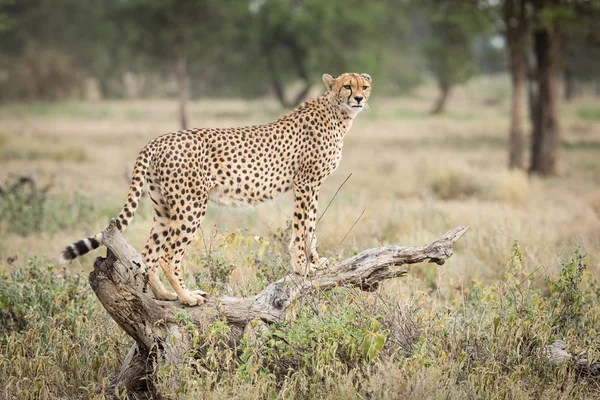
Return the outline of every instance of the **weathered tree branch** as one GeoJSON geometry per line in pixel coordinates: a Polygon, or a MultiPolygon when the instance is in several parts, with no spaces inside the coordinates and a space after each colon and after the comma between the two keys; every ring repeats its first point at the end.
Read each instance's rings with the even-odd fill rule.
{"type": "Polygon", "coordinates": [[[567,351],[568,347],[566,343],[562,340],[557,340],[544,348],[547,359],[553,364],[558,365],[569,363],[573,365],[579,377],[595,377],[600,376],[600,360],[590,362],[585,358],[580,358],[572,355],[567,351]]]}
{"type": "Polygon", "coordinates": [[[187,332],[176,320],[177,314],[186,313],[198,327],[208,326],[217,318],[226,320],[232,329],[232,340],[240,339],[251,321],[259,320],[261,324],[277,322],[283,319],[294,301],[317,291],[323,291],[338,287],[356,287],[368,291],[375,290],[382,281],[407,274],[408,270],[390,270],[394,267],[428,261],[442,265],[453,253],[453,245],[469,228],[459,226],[428,245],[419,247],[405,247],[395,245],[367,250],[357,255],[344,260],[313,276],[307,277],[291,274],[271,284],[255,296],[243,298],[227,296],[211,297],[204,304],[194,307],[183,306],[177,302],[155,300],[146,290],[147,277],[146,268],[139,253],[127,243],[116,227],[113,221],[103,233],[102,242],[108,249],[106,258],[98,258],[89,277],[90,285],[110,315],[136,342],[130,351],[121,371],[114,379],[114,384],[122,384],[132,393],[137,393],[140,398],[153,394],[153,389],[144,377],[152,372],[152,363],[147,361],[179,363],[184,352],[191,349],[192,344],[187,332]]]}

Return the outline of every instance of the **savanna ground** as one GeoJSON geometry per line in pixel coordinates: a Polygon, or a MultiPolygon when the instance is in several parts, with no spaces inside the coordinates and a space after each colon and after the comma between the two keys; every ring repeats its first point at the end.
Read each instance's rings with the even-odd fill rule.
{"type": "MultiPolygon", "coordinates": [[[[367,248],[388,244],[423,245],[457,225],[472,226],[445,266],[413,265],[409,277],[388,282],[374,294],[339,289],[297,306],[293,319],[269,328],[258,344],[244,341],[233,349],[225,346],[227,326],[218,324],[202,334],[190,326],[203,344],[200,354],[191,354],[182,373],[187,377],[175,393],[182,398],[438,398],[588,398],[600,396],[599,380],[578,375],[572,365],[552,366],[541,350],[555,339],[566,340],[570,352],[594,361],[600,357],[600,263],[600,100],[589,97],[561,106],[563,136],[558,177],[542,179],[506,170],[509,83],[502,80],[477,80],[453,94],[447,114],[429,117],[434,90],[425,87],[409,97],[380,98],[375,91],[370,108],[359,116],[346,139],[342,164],[321,190],[320,213],[334,199],[318,225],[319,252],[336,260],[367,248]],[[349,175],[353,174],[335,197],[335,193],[349,175]]],[[[103,229],[124,203],[130,171],[138,151],[152,138],[176,128],[175,101],[141,100],[0,106],[0,223],[0,398],[104,398],[107,377],[119,367],[131,342],[103,310],[87,284],[87,273],[101,250],[80,259],[80,265],[56,266],[53,259],[65,245],[103,229]],[[11,187],[17,176],[34,176],[38,190],[11,187]]],[[[188,282],[216,294],[251,295],[289,271],[287,244],[292,206],[289,194],[255,208],[233,210],[210,205],[203,233],[187,254],[188,282]]],[[[227,127],[269,122],[286,112],[269,100],[203,100],[190,103],[192,127],[227,127]]],[[[152,222],[150,201],[145,198],[124,237],[141,251],[152,222]]],[[[165,378],[174,371],[163,367],[157,374],[165,378]]]]}

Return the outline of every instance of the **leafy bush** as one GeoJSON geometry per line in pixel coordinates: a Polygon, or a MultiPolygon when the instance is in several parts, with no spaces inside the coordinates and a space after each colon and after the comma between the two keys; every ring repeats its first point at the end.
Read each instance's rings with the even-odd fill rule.
{"type": "MultiPolygon", "coordinates": [[[[588,360],[600,359],[600,351],[597,333],[600,329],[600,285],[584,270],[588,259],[579,248],[561,262],[558,276],[549,276],[543,268],[530,266],[514,241],[505,278],[495,286],[486,286],[474,280],[446,302],[438,302],[439,296],[416,292],[407,301],[385,291],[368,295],[353,289],[342,288],[317,294],[317,298],[306,298],[294,305],[288,320],[268,326],[256,323],[238,343],[232,343],[232,327],[222,320],[205,327],[196,327],[186,313],[174,316],[191,333],[195,347],[179,365],[156,365],[157,386],[171,389],[178,398],[373,398],[493,398],[587,399],[598,397],[597,382],[589,377],[579,377],[570,364],[559,366],[548,363],[544,347],[558,339],[566,341],[570,354],[584,354],[588,360]],[[172,388],[173,378],[177,376],[180,386],[172,388]]],[[[118,369],[127,349],[128,338],[110,319],[98,304],[82,276],[34,259],[10,274],[0,273],[0,398],[105,398],[110,394],[103,391],[109,375],[118,369]]],[[[126,393],[119,389],[118,398],[126,398],[126,393]]]]}
{"type": "Polygon", "coordinates": [[[53,195],[49,194],[50,185],[39,189],[31,178],[22,177],[14,181],[6,181],[4,185],[0,186],[0,225],[3,230],[25,236],[29,234],[43,232],[55,232],[62,229],[91,224],[95,221],[101,211],[86,198],[76,193],[72,199],[62,195],[53,195]]]}
{"type": "Polygon", "coordinates": [[[587,353],[591,359],[599,359],[597,332],[600,327],[599,287],[591,276],[587,276],[588,288],[580,288],[584,258],[578,249],[571,260],[562,262],[560,275],[557,279],[546,278],[547,286],[537,287],[546,273],[539,268],[529,270],[524,264],[517,242],[515,242],[507,276],[498,286],[484,287],[480,282],[474,282],[466,289],[465,298],[455,308],[431,310],[428,326],[412,358],[405,359],[401,364],[402,371],[413,376],[428,373],[445,377],[439,384],[445,397],[464,397],[468,394],[475,398],[590,398],[598,395],[597,386],[592,382],[578,379],[575,371],[567,366],[556,367],[547,362],[543,348],[558,338],[568,343],[572,353],[587,353]]]}
{"type": "Polygon", "coordinates": [[[32,259],[27,266],[18,267],[11,273],[0,272],[0,383],[0,398],[29,399],[90,398],[110,374],[116,371],[123,359],[128,339],[98,304],[84,277],[58,268],[54,264],[32,259]]]}
{"type": "Polygon", "coordinates": [[[291,222],[286,229],[279,228],[264,237],[249,232],[245,230],[238,230],[231,232],[219,233],[216,227],[193,243],[189,258],[190,262],[201,270],[194,275],[197,286],[205,290],[215,290],[229,294],[243,296],[258,292],[271,283],[283,277],[291,272],[288,246],[291,233],[291,222]],[[231,274],[237,269],[246,269],[248,273],[244,278],[243,287],[234,288],[235,284],[231,282],[231,274]]]}
{"type": "MultiPolygon", "coordinates": [[[[341,381],[348,385],[344,390],[348,393],[365,393],[367,389],[362,387],[374,368],[378,368],[381,357],[389,359],[400,353],[398,343],[403,334],[398,328],[402,322],[408,322],[408,326],[416,326],[416,309],[388,309],[397,305],[391,302],[377,301],[341,289],[321,294],[320,299],[307,299],[301,304],[295,306],[293,319],[268,326],[256,324],[237,346],[231,347],[229,336],[231,327],[222,321],[218,321],[204,331],[192,324],[184,314],[177,317],[191,332],[198,347],[188,357],[182,367],[175,371],[171,364],[158,368],[159,386],[168,384],[176,373],[182,382],[176,393],[184,398],[196,398],[210,395],[232,397],[231,393],[239,393],[239,388],[248,385],[254,390],[242,398],[271,397],[277,392],[288,398],[326,398],[333,393],[339,393],[341,381]],[[400,314],[404,318],[393,325],[389,322],[400,314]],[[392,311],[384,317],[383,311],[392,311]]],[[[409,354],[418,339],[417,335],[400,340],[409,354]]]]}

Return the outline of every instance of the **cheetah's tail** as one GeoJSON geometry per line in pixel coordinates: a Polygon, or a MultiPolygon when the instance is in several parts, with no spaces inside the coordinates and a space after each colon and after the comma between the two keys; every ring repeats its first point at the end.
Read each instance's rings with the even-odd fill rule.
{"type": "Polygon", "coordinates": [[[59,264],[64,264],[73,260],[83,255],[88,253],[93,250],[98,248],[101,244],[102,237],[102,233],[99,233],[94,236],[84,239],[78,241],[65,248],[60,254],[58,260],[59,264]]]}
{"type": "MultiPolygon", "coordinates": [[[[142,193],[146,173],[151,155],[151,151],[146,146],[140,153],[135,163],[129,190],[127,201],[116,220],[116,227],[121,233],[132,220],[139,203],[142,193]]],[[[58,257],[58,263],[63,264],[69,262],[101,246],[102,232],[95,235],[78,241],[65,248],[58,257]]]]}

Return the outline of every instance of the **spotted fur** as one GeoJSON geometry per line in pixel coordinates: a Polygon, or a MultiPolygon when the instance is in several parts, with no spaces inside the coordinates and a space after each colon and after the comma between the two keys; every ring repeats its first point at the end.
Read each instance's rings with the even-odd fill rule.
{"type": "MultiPolygon", "coordinates": [[[[204,301],[202,293],[189,290],[184,283],[181,265],[185,253],[205,215],[208,200],[225,205],[254,204],[273,198],[281,193],[292,190],[294,195],[293,232],[290,247],[292,266],[297,273],[308,274],[328,264],[317,254],[315,236],[318,198],[320,185],[339,165],[342,153],[343,138],[351,127],[354,118],[365,106],[371,92],[371,77],[366,74],[347,73],[335,78],[325,73],[323,80],[328,90],[321,96],[306,102],[280,119],[269,124],[237,128],[213,129],[194,129],[165,134],[149,142],[140,152],[135,163],[127,201],[116,220],[117,227],[121,232],[129,225],[138,206],[143,188],[147,189],[154,206],[154,223],[142,256],[148,268],[150,286],[158,299],[178,299],[184,304],[195,305],[204,301]],[[159,279],[157,271],[158,264],[176,293],[168,292],[159,279]]],[[[61,253],[61,261],[72,260],[98,247],[102,239],[102,233],[72,244],[61,253]]]]}

